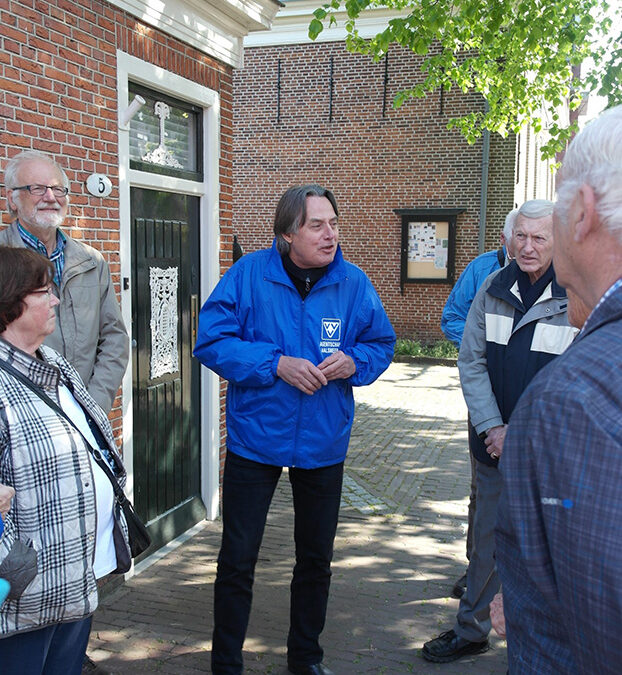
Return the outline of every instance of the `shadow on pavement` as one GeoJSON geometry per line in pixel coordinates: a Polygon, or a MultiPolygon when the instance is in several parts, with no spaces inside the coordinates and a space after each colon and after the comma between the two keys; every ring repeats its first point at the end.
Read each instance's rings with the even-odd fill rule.
{"type": "MultiPolygon", "coordinates": [[[[326,662],[337,675],[427,673],[451,675],[474,673],[506,674],[505,643],[494,636],[490,652],[447,664],[429,664],[419,654],[423,642],[452,627],[459,601],[449,597],[452,584],[465,570],[465,528],[470,469],[466,440],[466,413],[455,368],[394,363],[379,382],[357,393],[357,410],[346,468],[347,479],[336,541],[328,619],[322,638],[326,662]]],[[[208,522],[197,535],[105,598],[95,616],[89,654],[98,663],[117,674],[144,673],[188,674],[209,672],[212,622],[212,589],[220,537],[220,522],[208,522]]],[[[289,586],[293,564],[293,520],[290,486],[284,473],[275,494],[256,571],[254,602],[245,645],[245,673],[286,673],[286,641],[289,619],[289,586]]]]}

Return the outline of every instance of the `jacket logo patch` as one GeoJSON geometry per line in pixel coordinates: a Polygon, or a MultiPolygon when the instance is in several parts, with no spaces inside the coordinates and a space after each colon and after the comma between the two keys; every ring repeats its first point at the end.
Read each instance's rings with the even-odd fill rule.
{"type": "Polygon", "coordinates": [[[322,320],[322,329],[321,340],[331,340],[340,341],[341,337],[341,319],[326,318],[322,320]]]}

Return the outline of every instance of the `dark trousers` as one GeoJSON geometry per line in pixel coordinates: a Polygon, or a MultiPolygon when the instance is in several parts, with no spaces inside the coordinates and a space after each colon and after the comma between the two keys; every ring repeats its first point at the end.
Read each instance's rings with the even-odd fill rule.
{"type": "Polygon", "coordinates": [[[468,427],[469,453],[471,468],[471,476],[470,491],[468,509],[468,521],[466,547],[466,557],[470,562],[473,545],[473,523],[475,515],[477,494],[476,481],[476,477],[477,461],[474,456],[470,446],[471,430],[473,429],[469,416],[467,423],[468,427]]]}
{"type": "Polygon", "coordinates": [[[92,617],[77,621],[54,624],[46,627],[0,639],[0,672],[4,675],[80,675],[90,633],[92,617]]]}
{"type": "Polygon", "coordinates": [[[466,592],[461,598],[454,630],[458,636],[473,642],[485,641],[491,628],[489,604],[500,588],[500,584],[496,569],[495,552],[495,528],[497,516],[497,508],[502,488],[502,479],[499,470],[494,466],[478,462],[476,471],[477,493],[477,504],[473,524],[473,542],[467,574],[466,592]]]}
{"type": "MultiPolygon", "coordinates": [[[[218,674],[238,674],[243,672],[242,649],[250,613],[254,572],[271,500],[283,467],[258,463],[227,452],[223,483],[223,532],[214,593],[214,625],[212,655],[212,672],[218,674]]],[[[324,628],[331,573],[330,567],[338,518],[343,475],[343,463],[316,469],[289,468],[289,478],[292,488],[295,519],[294,535],[296,559],[291,586],[290,609],[290,626],[287,644],[289,663],[314,664],[322,661],[323,651],[319,644],[319,636],[324,628]]]]}

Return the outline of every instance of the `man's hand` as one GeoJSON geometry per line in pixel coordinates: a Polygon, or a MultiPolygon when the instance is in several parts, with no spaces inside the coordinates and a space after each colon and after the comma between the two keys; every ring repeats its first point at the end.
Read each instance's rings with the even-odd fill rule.
{"type": "Polygon", "coordinates": [[[504,441],[507,429],[507,425],[500,425],[490,429],[485,439],[486,451],[493,459],[499,459],[502,453],[504,441]]]}
{"type": "Polygon", "coordinates": [[[499,636],[502,638],[506,638],[506,632],[505,619],[503,605],[503,597],[501,592],[498,592],[493,598],[490,604],[490,615],[492,626],[499,636]]]}
{"type": "Polygon", "coordinates": [[[303,358],[291,357],[282,355],[279,359],[277,367],[277,376],[289,384],[297,388],[304,393],[310,395],[329,382],[321,370],[309,361],[303,358]]]}
{"type": "Polygon", "coordinates": [[[355,373],[356,367],[352,358],[340,351],[337,351],[332,354],[322,361],[318,366],[325,376],[327,381],[342,379],[346,379],[355,373]]]}
{"type": "Polygon", "coordinates": [[[8,512],[11,506],[11,501],[15,494],[15,490],[10,486],[0,484],[0,515],[4,518],[8,512]]]}

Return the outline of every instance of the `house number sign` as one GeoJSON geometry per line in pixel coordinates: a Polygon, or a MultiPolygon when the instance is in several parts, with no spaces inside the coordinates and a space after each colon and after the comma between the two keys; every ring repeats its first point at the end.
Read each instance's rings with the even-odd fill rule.
{"type": "Polygon", "coordinates": [[[103,174],[92,174],[87,178],[86,183],[87,189],[91,195],[104,198],[110,196],[112,189],[112,184],[109,178],[103,174]]]}

